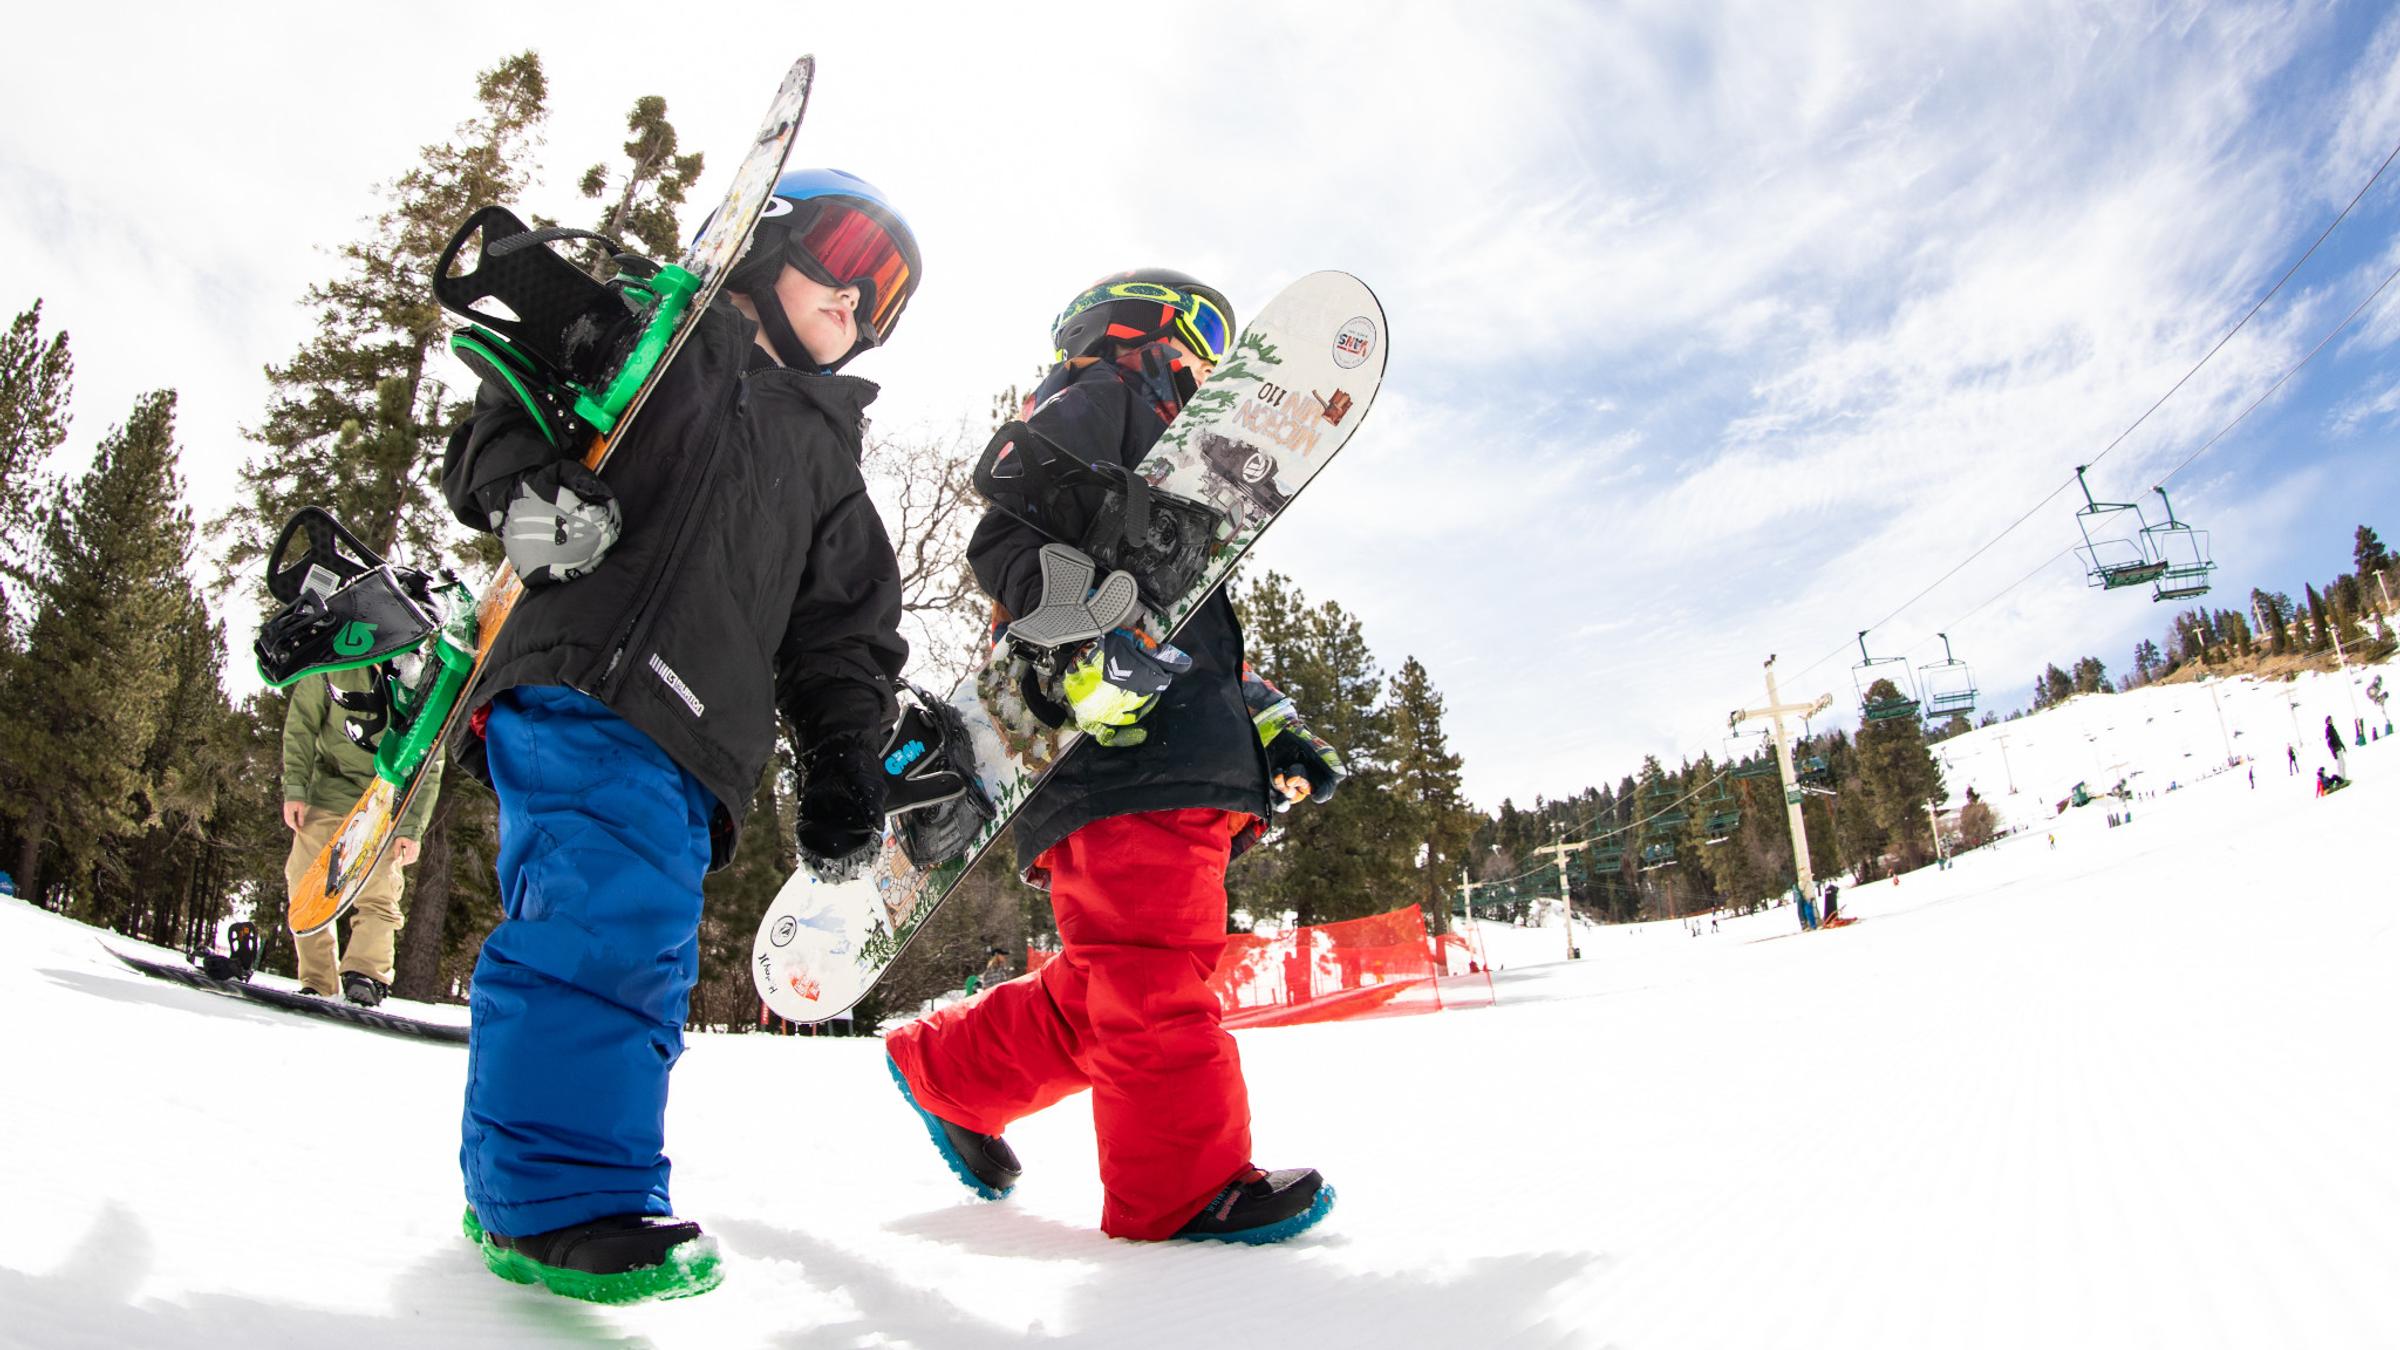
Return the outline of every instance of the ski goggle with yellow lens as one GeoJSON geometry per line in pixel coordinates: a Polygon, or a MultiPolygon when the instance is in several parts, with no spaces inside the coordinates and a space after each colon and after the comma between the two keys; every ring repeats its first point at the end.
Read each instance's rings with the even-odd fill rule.
{"type": "Polygon", "coordinates": [[[1233,334],[1226,314],[1205,296],[1155,282],[1125,281],[1099,285],[1077,297],[1053,324],[1054,330],[1092,308],[1124,302],[1151,302],[1162,306],[1158,322],[1145,329],[1111,321],[1109,335],[1130,341],[1170,335],[1181,339],[1194,355],[1214,365],[1222,363],[1231,353],[1233,334]]]}

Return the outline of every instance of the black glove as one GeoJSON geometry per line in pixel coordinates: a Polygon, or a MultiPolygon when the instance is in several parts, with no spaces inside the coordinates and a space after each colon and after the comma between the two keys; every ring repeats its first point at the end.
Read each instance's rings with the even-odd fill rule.
{"type": "Polygon", "coordinates": [[[1246,662],[1242,668],[1242,693],[1261,741],[1272,787],[1281,798],[1276,808],[1283,811],[1304,800],[1329,801],[1349,773],[1338,751],[1311,731],[1292,700],[1246,662]]]}
{"type": "Polygon", "coordinates": [[[1284,798],[1284,807],[1306,800],[1330,802],[1348,771],[1338,751],[1303,725],[1294,724],[1275,735],[1264,747],[1272,784],[1284,798]]]}
{"type": "Polygon", "coordinates": [[[479,498],[514,570],[529,587],[574,580],[596,568],[622,532],[622,513],[612,488],[578,459],[558,460],[481,491],[479,498]]]}
{"type": "Polygon", "coordinates": [[[878,854],[883,831],[887,792],[885,771],[876,749],[879,739],[860,732],[827,737],[803,755],[796,839],[802,864],[821,882],[844,882],[863,876],[878,854]]]}

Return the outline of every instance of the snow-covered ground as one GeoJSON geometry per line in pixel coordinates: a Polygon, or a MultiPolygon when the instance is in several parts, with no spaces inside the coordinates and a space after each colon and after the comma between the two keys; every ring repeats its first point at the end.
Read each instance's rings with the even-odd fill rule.
{"type": "MultiPolygon", "coordinates": [[[[2094,771],[2072,709],[2013,724],[2014,799],[1997,773],[1971,779],[2032,828],[1958,864],[1844,892],[1855,927],[1801,936],[1784,908],[1692,936],[1674,922],[1589,932],[1573,965],[1557,932],[1486,933],[1502,963],[1494,1008],[1243,1033],[1262,1164],[1321,1166],[1342,1194],[1332,1218],[1301,1242],[1260,1249],[1128,1245],[1101,1238],[1089,1116],[1073,1101],[1011,1131],[1029,1176],[1008,1202],[976,1203],[951,1180],[883,1075],[875,1042],[697,1036],[678,1071],[671,1129],[679,1205],[723,1240],[730,1278],[706,1298],[616,1311],[578,1305],[491,1278],[459,1235],[455,1140],[463,1051],[288,1017],[124,971],[76,924],[0,900],[0,1013],[9,1028],[0,1141],[19,1221],[0,1228],[0,1344],[35,1346],[979,1346],[1320,1346],[1933,1347],[2400,1346],[2399,902],[2371,832],[2400,806],[2400,750],[2383,741],[2352,754],[2357,786],[2322,801],[2281,766],[2290,720],[2266,687],[2243,730],[2261,742],[2258,787],[2237,771],[2140,803],[2121,829],[2097,806],[2048,821],[2048,801],[2094,771]]],[[[2205,689],[2191,770],[2156,761],[2193,715],[2183,690],[2112,699],[2100,757],[2189,782],[2222,754],[2205,689]]]]}

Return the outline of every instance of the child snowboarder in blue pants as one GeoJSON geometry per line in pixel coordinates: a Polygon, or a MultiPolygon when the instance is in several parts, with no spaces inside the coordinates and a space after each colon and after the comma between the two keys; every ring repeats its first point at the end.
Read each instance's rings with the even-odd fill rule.
{"type": "Polygon", "coordinates": [[[704,1292],[722,1279],[713,1241],[672,1212],[663,1128],[668,1082],[696,977],[703,873],[726,862],[784,719],[802,752],[799,847],[811,867],[839,873],[878,847],[886,801],[879,756],[904,658],[897,563],[860,473],[865,409],[877,388],[838,369],[889,336],[921,276],[921,256],[904,220],[875,187],[835,170],[797,170],[782,177],[751,244],[600,475],[551,446],[509,399],[490,387],[449,443],[443,490],[462,522],[497,533],[528,589],[493,649],[457,754],[498,796],[498,876],[505,917],[484,942],[475,972],[461,1163],[469,1206],[466,1228],[494,1272],[571,1296],[611,1303],[704,1292]]]}

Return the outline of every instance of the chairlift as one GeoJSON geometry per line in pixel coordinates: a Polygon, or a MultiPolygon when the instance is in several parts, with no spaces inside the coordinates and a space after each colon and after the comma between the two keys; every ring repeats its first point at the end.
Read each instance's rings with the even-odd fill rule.
{"type": "Polygon", "coordinates": [[[1641,870],[1647,872],[1673,865],[1678,861],[1674,834],[1688,822],[1689,816],[1662,781],[1641,794],[1645,819],[1641,829],[1642,847],[1640,857],[1641,870]]]}
{"type": "Polygon", "coordinates": [[[1944,643],[1945,659],[1941,662],[1927,664],[1919,669],[1920,689],[1924,696],[1926,716],[1930,719],[1971,713],[1976,706],[1977,692],[1970,666],[1954,657],[1946,634],[1937,634],[1944,643]]]}
{"type": "Polygon", "coordinates": [[[2155,489],[2164,504],[2167,518],[2165,524],[2146,526],[2142,533],[2143,547],[2151,559],[2165,566],[2154,586],[2153,602],[2189,599],[2206,594],[2212,589],[2209,574],[2216,568],[2209,554],[2208,531],[2195,529],[2175,517],[2171,503],[2162,486],[2155,489]]]}
{"type": "Polygon", "coordinates": [[[1620,872],[1625,851],[1625,832],[1620,829],[1611,831],[1593,841],[1586,851],[1589,870],[1595,877],[1615,875],[1620,872]]]}
{"type": "Polygon", "coordinates": [[[1716,780],[1715,789],[1706,802],[1707,809],[1701,828],[1704,843],[1714,845],[1726,842],[1740,823],[1740,808],[1729,777],[1720,775],[1716,780]]]}
{"type": "Polygon", "coordinates": [[[1773,746],[1769,741],[1769,732],[1762,728],[1751,732],[1735,731],[1724,738],[1726,776],[1736,779],[1758,779],[1778,777],[1780,772],[1773,746]]]}
{"type": "Polygon", "coordinates": [[[1917,716],[1920,706],[1907,659],[1900,657],[1872,658],[1863,642],[1868,630],[1860,630],[1857,636],[1863,659],[1854,669],[1854,680],[1860,696],[1863,719],[1869,723],[1917,716]],[[1891,682],[1895,691],[1891,696],[1877,697],[1870,693],[1874,685],[1884,679],[1891,682]]]}
{"type": "Polygon", "coordinates": [[[2136,503],[2101,503],[2092,497],[2084,476],[2088,466],[2078,466],[2075,472],[2088,504],[2076,513],[2084,544],[2077,550],[2085,562],[2090,585],[2112,590],[2156,582],[2169,571],[2169,563],[2153,556],[2145,545],[2150,526],[2136,503]],[[2122,523],[2117,518],[2130,511],[2137,525],[2137,537],[2108,534],[2112,526],[2122,523]]]}

